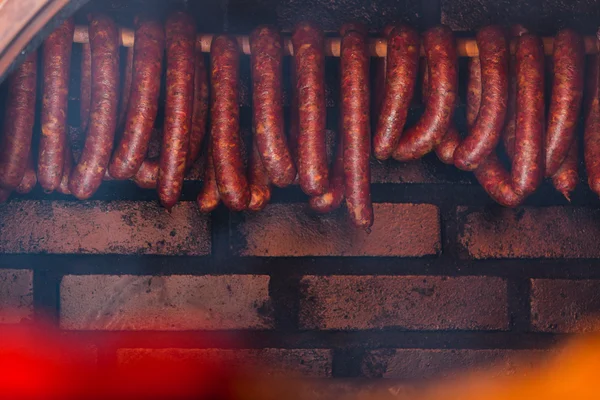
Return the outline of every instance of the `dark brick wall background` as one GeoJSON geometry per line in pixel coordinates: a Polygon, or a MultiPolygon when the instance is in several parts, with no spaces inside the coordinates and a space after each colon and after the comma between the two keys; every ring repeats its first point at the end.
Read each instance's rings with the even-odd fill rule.
{"type": "MultiPolygon", "coordinates": [[[[40,189],[0,206],[0,324],[28,323],[42,316],[48,317],[69,335],[89,342],[90,358],[103,363],[136,363],[147,359],[224,360],[241,365],[267,365],[273,375],[291,371],[312,377],[397,379],[407,381],[451,375],[465,368],[494,365],[507,374],[534,364],[566,334],[590,330],[587,318],[600,310],[600,201],[586,188],[584,176],[569,204],[547,183],[518,210],[503,209],[492,202],[469,174],[460,173],[430,157],[411,164],[373,162],[372,178],[376,220],[371,235],[351,229],[342,210],[324,217],[309,211],[299,188],[275,189],[272,202],[264,212],[232,214],[222,207],[210,215],[200,215],[194,201],[201,184],[197,168],[186,180],[181,203],[169,214],[158,207],[155,192],[140,190],[129,182],[105,182],[92,201],[82,202],[58,194],[44,195],[40,189]],[[181,331],[193,332],[181,344],[181,331]]],[[[246,32],[258,23],[272,22],[288,30],[299,17],[316,18],[327,30],[335,30],[343,20],[360,19],[375,31],[390,21],[406,21],[422,29],[442,21],[467,35],[486,22],[528,22],[545,34],[575,22],[580,30],[593,32],[600,13],[600,2],[451,0],[304,1],[288,0],[231,0],[227,2],[188,2],[203,31],[246,32]]],[[[176,1],[135,0],[90,3],[81,10],[78,18],[94,8],[109,10],[126,26],[139,4],[162,13],[176,1]]],[[[331,58],[328,62],[328,126],[337,128],[337,60],[331,58]]],[[[247,133],[251,120],[249,66],[247,57],[242,57],[242,124],[247,133]]],[[[71,123],[77,127],[78,97],[71,94],[71,123]]],[[[72,93],[77,93],[78,72],[74,70],[72,93]]],[[[415,120],[422,110],[416,104],[410,116],[415,120]]],[[[457,108],[458,123],[464,120],[464,108],[457,108]]]]}

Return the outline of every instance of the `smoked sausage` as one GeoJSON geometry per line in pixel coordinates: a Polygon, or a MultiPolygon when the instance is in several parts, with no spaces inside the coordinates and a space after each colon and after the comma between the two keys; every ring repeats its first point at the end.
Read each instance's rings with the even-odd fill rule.
{"type": "Polygon", "coordinates": [[[339,208],[344,198],[345,187],[344,182],[344,164],[343,159],[344,149],[342,141],[342,136],[341,131],[338,133],[339,139],[337,145],[336,153],[329,177],[330,185],[329,189],[323,195],[311,197],[309,201],[310,208],[320,213],[327,213],[335,210],[339,208]]]}
{"type": "Polygon", "coordinates": [[[351,220],[355,226],[369,230],[373,222],[373,210],[370,191],[370,126],[369,103],[369,58],[366,41],[366,30],[364,26],[357,24],[345,24],[340,31],[342,37],[340,54],[341,58],[341,106],[343,155],[345,182],[345,194],[347,206],[351,220]]]}
{"type": "Polygon", "coordinates": [[[467,88],[466,111],[466,116],[467,130],[470,131],[473,127],[477,118],[481,106],[482,90],[482,75],[480,57],[470,57],[468,60],[468,73],[467,88]]]}
{"type": "MultiPolygon", "coordinates": [[[[69,187],[69,179],[73,166],[73,155],[70,146],[65,147],[65,152],[63,162],[63,169],[62,174],[61,181],[59,185],[56,189],[56,191],[62,194],[69,195],[71,194],[69,187]]],[[[68,139],[67,142],[68,145],[68,139]]]]}
{"type": "Polygon", "coordinates": [[[192,113],[193,109],[195,37],[196,33],[194,21],[189,14],[177,11],[171,14],[165,24],[166,40],[166,52],[167,56],[165,113],[163,131],[163,138],[159,162],[159,171],[157,185],[160,202],[168,211],[176,204],[181,194],[189,145],[192,113]]]}
{"type": "Polygon", "coordinates": [[[26,194],[30,192],[34,188],[38,181],[35,169],[32,152],[30,151],[27,162],[27,167],[24,175],[20,183],[16,188],[15,191],[20,194],[26,194]]]}
{"type": "MultiPolygon", "coordinates": [[[[133,76],[134,74],[134,60],[136,43],[134,41],[134,46],[126,48],[126,60],[122,80],[121,96],[119,102],[119,115],[117,125],[118,130],[120,131],[126,121],[127,114],[129,109],[129,101],[131,93],[133,76]]],[[[136,27],[135,37],[137,43],[138,37],[138,33],[136,27]]]]}
{"type": "Polygon", "coordinates": [[[154,158],[150,158],[143,161],[140,167],[132,179],[140,188],[147,189],[156,189],[159,170],[159,164],[158,159],[154,158]]]}
{"type": "Polygon", "coordinates": [[[566,158],[564,159],[556,173],[552,177],[552,181],[555,188],[570,202],[570,194],[575,188],[579,180],[578,165],[579,138],[575,137],[572,143],[566,158]]]}
{"type": "Polygon", "coordinates": [[[75,197],[81,200],[87,199],[93,195],[101,184],[110,160],[113,144],[117,119],[117,105],[119,81],[119,31],[113,19],[101,14],[95,14],[90,18],[89,33],[92,57],[92,82],[91,109],[84,148],[78,163],[74,168],[69,179],[69,189],[75,197]]]}
{"type": "Polygon", "coordinates": [[[416,124],[404,132],[399,141],[398,145],[394,151],[393,156],[397,161],[410,161],[418,159],[431,151],[440,143],[450,126],[454,111],[457,93],[457,54],[452,30],[445,26],[439,26],[428,30],[423,36],[423,43],[427,60],[429,93],[424,113],[416,124]]]}
{"type": "Polygon", "coordinates": [[[296,169],[285,138],[282,99],[282,75],[283,41],[278,31],[274,28],[267,26],[260,26],[253,31],[250,36],[252,79],[253,116],[256,145],[269,179],[275,186],[282,187],[288,186],[293,182],[296,175],[296,169]]]}
{"type": "Polygon", "coordinates": [[[239,50],[236,40],[232,37],[220,35],[214,38],[211,47],[211,58],[212,62],[211,75],[211,117],[212,125],[211,132],[213,159],[218,190],[223,203],[232,211],[241,211],[247,208],[250,200],[250,193],[242,156],[239,122],[239,93],[238,88],[239,50]]]}
{"type": "Polygon", "coordinates": [[[384,94],[379,113],[376,131],[373,141],[374,154],[377,159],[382,160],[389,159],[397,145],[407,117],[409,107],[413,96],[415,84],[417,78],[419,58],[419,34],[412,28],[403,25],[395,28],[388,36],[387,54],[386,61],[387,67],[384,94]]]}
{"type": "Polygon", "coordinates": [[[125,120],[125,129],[114,153],[109,168],[110,176],[117,180],[127,179],[135,175],[145,158],[150,138],[158,110],[158,100],[160,89],[160,79],[163,53],[164,49],[164,30],[162,24],[158,21],[144,18],[136,17],[133,68],[133,83],[130,87],[128,98],[128,109],[125,120]]]}
{"type": "Polygon", "coordinates": [[[326,117],[325,84],[325,72],[324,39],[322,31],[316,26],[306,22],[301,22],[295,27],[292,37],[296,78],[296,94],[298,101],[298,172],[300,185],[303,192],[310,196],[322,195],[328,188],[328,168],[326,156],[325,139],[326,117]]]}
{"type": "Polygon", "coordinates": [[[69,18],[47,37],[43,45],[42,52],[43,90],[41,118],[41,135],[39,145],[37,178],[44,191],[49,193],[55,190],[60,184],[63,169],[65,152],[69,151],[66,140],[69,75],[74,26],[74,20],[69,18]]]}
{"type": "Polygon", "coordinates": [[[209,97],[208,74],[203,53],[196,51],[195,56],[194,91],[192,119],[192,123],[187,160],[185,169],[189,170],[198,158],[206,132],[209,108],[209,97]]]}
{"type": "Polygon", "coordinates": [[[197,203],[201,212],[208,213],[214,210],[220,204],[220,197],[217,184],[213,159],[212,142],[209,138],[205,160],[205,165],[202,191],[197,195],[197,203]]]}
{"type": "MultiPolygon", "coordinates": [[[[379,116],[381,109],[381,105],[384,98],[386,79],[387,61],[389,57],[374,57],[371,61],[371,68],[374,77],[373,82],[373,100],[372,115],[379,116]]],[[[389,36],[396,25],[386,25],[381,32],[382,37],[389,43],[389,36]]]]}
{"type": "Polygon", "coordinates": [[[91,48],[90,43],[83,43],[81,48],[80,85],[80,128],[82,132],[86,131],[89,120],[90,109],[91,105],[92,71],[91,48]]]}
{"type": "Polygon", "coordinates": [[[259,153],[257,144],[253,141],[251,154],[249,164],[249,181],[251,197],[248,207],[249,211],[259,211],[265,208],[270,200],[271,194],[271,190],[268,176],[259,153]]]}
{"type": "Polygon", "coordinates": [[[0,187],[10,190],[16,188],[21,182],[26,170],[28,156],[30,152],[35,116],[36,87],[37,75],[37,52],[33,51],[26,59],[8,78],[8,94],[3,129],[0,140],[0,187]]]}
{"type": "Polygon", "coordinates": [[[585,115],[584,128],[584,154],[585,166],[588,177],[588,185],[593,192],[600,196],[600,56],[594,55],[589,58],[587,71],[585,105],[584,110],[585,115]]]}

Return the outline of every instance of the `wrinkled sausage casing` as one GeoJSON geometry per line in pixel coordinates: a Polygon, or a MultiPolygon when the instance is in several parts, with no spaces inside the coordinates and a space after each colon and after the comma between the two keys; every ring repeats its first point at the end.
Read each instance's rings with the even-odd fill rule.
{"type": "Polygon", "coordinates": [[[338,135],[339,139],[337,144],[336,155],[330,174],[330,187],[323,195],[311,197],[309,201],[310,208],[318,212],[323,213],[331,212],[339,208],[344,198],[345,189],[344,178],[344,165],[343,158],[344,150],[341,130],[338,135]]]}
{"type": "Polygon", "coordinates": [[[370,126],[369,103],[369,56],[367,52],[366,37],[366,30],[362,25],[354,24],[347,24],[342,27],[341,58],[341,95],[342,141],[344,148],[343,160],[344,164],[346,202],[350,217],[355,226],[369,229],[373,222],[373,211],[370,192],[370,126]]]}
{"type": "MultiPolygon", "coordinates": [[[[381,109],[381,105],[383,101],[384,97],[386,82],[386,73],[389,54],[388,52],[388,57],[374,57],[371,61],[371,65],[372,73],[374,77],[373,82],[373,86],[372,93],[373,91],[372,108],[372,115],[379,116],[381,109]]],[[[387,25],[382,29],[381,36],[389,42],[389,37],[396,25],[387,25]]]]}
{"type": "Polygon", "coordinates": [[[81,48],[80,81],[80,128],[84,133],[86,130],[89,122],[89,118],[91,103],[92,77],[92,68],[91,47],[90,43],[83,43],[81,48]]]}
{"type": "Polygon", "coordinates": [[[203,186],[197,197],[197,202],[200,212],[208,213],[216,209],[220,202],[220,197],[217,185],[214,164],[213,160],[212,141],[209,139],[206,152],[203,186]]]}
{"type": "Polygon", "coordinates": [[[198,158],[201,150],[203,141],[206,134],[209,108],[209,96],[208,73],[203,53],[196,51],[195,58],[194,89],[194,94],[192,120],[192,124],[189,144],[189,148],[186,165],[188,171],[198,158]]]}
{"type": "Polygon", "coordinates": [[[156,189],[157,185],[158,176],[159,170],[159,164],[158,159],[153,158],[144,160],[142,164],[132,179],[140,188],[147,189],[156,189]]]}
{"type": "Polygon", "coordinates": [[[566,158],[575,138],[577,123],[583,97],[584,75],[584,65],[585,51],[582,37],[571,29],[566,29],[558,32],[554,39],[553,62],[554,68],[552,89],[545,142],[546,155],[545,160],[545,170],[546,176],[553,176],[566,158]]]}
{"type": "Polygon", "coordinates": [[[587,71],[585,103],[584,110],[585,114],[584,143],[584,154],[585,166],[588,177],[588,183],[591,190],[600,197],[600,56],[594,55],[589,58],[587,71]]]}
{"type": "Polygon", "coordinates": [[[409,107],[413,96],[415,84],[417,77],[419,61],[419,34],[412,28],[405,26],[398,26],[388,36],[387,58],[387,70],[385,76],[385,86],[383,98],[378,116],[378,121],[373,143],[375,157],[380,160],[389,159],[397,145],[407,117],[409,107]]]}
{"type": "Polygon", "coordinates": [[[249,181],[251,197],[248,207],[248,210],[253,211],[259,211],[265,208],[270,200],[271,194],[271,190],[268,177],[262,160],[259,153],[257,144],[253,141],[249,164],[249,181]]]}
{"type": "Polygon", "coordinates": [[[38,156],[38,179],[42,188],[47,192],[52,192],[61,184],[65,153],[71,149],[67,149],[66,126],[68,99],[69,75],[74,26],[74,22],[71,17],[49,35],[43,45],[42,52],[43,90],[41,120],[41,133],[38,156]]]}
{"type": "Polygon", "coordinates": [[[427,60],[429,93],[424,113],[416,124],[404,132],[399,141],[398,145],[393,154],[394,158],[399,161],[410,161],[418,159],[431,151],[440,143],[450,126],[456,101],[457,91],[457,55],[453,33],[447,26],[439,26],[426,31],[423,37],[423,43],[427,60]]]}
{"type": "Polygon", "coordinates": [[[165,25],[166,39],[166,57],[167,61],[165,113],[163,131],[163,138],[159,162],[159,172],[157,185],[160,202],[168,211],[176,204],[180,197],[185,173],[186,159],[188,151],[193,107],[194,76],[195,26],[193,20],[188,14],[181,12],[174,12],[167,20],[165,25]]]}
{"type": "Polygon", "coordinates": [[[292,37],[296,78],[296,94],[298,101],[298,172],[301,189],[309,196],[315,196],[324,193],[329,186],[325,142],[326,114],[325,87],[325,71],[324,40],[322,30],[309,23],[300,23],[295,27],[292,37]]]}
{"type": "Polygon", "coordinates": [[[480,30],[476,36],[477,43],[480,50],[479,55],[481,71],[481,97],[479,110],[474,123],[467,136],[457,148],[454,155],[455,166],[460,169],[471,171],[477,168],[481,163],[496,147],[500,140],[505,120],[508,95],[508,80],[509,46],[502,28],[498,26],[489,26],[480,30]]]}
{"type": "Polygon", "coordinates": [[[21,182],[26,170],[28,156],[30,151],[35,117],[36,86],[37,74],[37,52],[32,52],[27,58],[8,78],[8,94],[4,122],[4,127],[1,133],[0,146],[0,186],[9,190],[16,188],[21,182]]]}
{"type": "Polygon", "coordinates": [[[109,168],[109,173],[115,179],[127,179],[135,175],[145,158],[158,109],[158,101],[160,89],[160,79],[163,53],[164,49],[164,29],[160,22],[148,19],[136,18],[136,22],[132,82],[128,103],[128,109],[125,120],[125,129],[114,153],[109,168]]]}
{"type": "Polygon", "coordinates": [[[267,26],[260,26],[254,30],[250,36],[252,79],[252,90],[254,121],[255,141],[265,169],[271,182],[276,186],[283,187],[290,185],[294,181],[296,174],[296,169],[285,137],[282,98],[282,74],[283,42],[279,33],[275,28],[267,26]]]}
{"type": "Polygon", "coordinates": [[[477,118],[481,106],[482,90],[482,79],[481,62],[479,57],[470,57],[468,60],[468,73],[467,90],[466,113],[467,130],[470,131],[473,127],[477,118]]]}
{"type": "Polygon", "coordinates": [[[211,73],[211,137],[213,144],[213,159],[217,183],[220,196],[224,204],[233,211],[241,211],[247,208],[250,200],[250,193],[242,156],[239,122],[238,84],[239,66],[239,51],[237,43],[233,38],[226,36],[218,36],[213,39],[211,47],[211,58],[212,62],[211,73]]]}
{"type": "Polygon", "coordinates": [[[578,159],[579,139],[575,137],[567,155],[557,171],[552,177],[552,181],[555,188],[570,202],[570,194],[575,188],[579,180],[578,167],[578,159]]]}
{"type": "Polygon", "coordinates": [[[27,167],[24,175],[20,183],[16,188],[15,191],[20,194],[26,194],[30,192],[34,188],[38,181],[35,169],[32,152],[30,151],[27,162],[27,167]]]}
{"type": "Polygon", "coordinates": [[[92,92],[91,109],[84,148],[78,163],[73,169],[69,182],[69,189],[77,199],[86,199],[92,196],[101,184],[107,168],[112,150],[117,118],[117,113],[119,78],[119,44],[118,29],[114,21],[108,17],[100,14],[96,14],[91,17],[89,28],[89,36],[91,41],[92,63],[92,92]]]}
{"type": "MultiPolygon", "coordinates": [[[[123,72],[122,79],[121,96],[119,102],[119,111],[117,123],[117,130],[120,131],[125,123],[129,106],[129,101],[131,93],[134,70],[134,56],[136,51],[135,49],[136,45],[134,41],[134,46],[126,48],[126,57],[125,68],[123,72]]],[[[138,36],[137,28],[135,34],[136,42],[137,40],[138,36]]]]}

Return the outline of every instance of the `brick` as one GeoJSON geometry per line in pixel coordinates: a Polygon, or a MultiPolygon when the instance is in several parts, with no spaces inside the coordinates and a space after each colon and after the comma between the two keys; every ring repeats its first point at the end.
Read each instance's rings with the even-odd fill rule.
{"type": "Polygon", "coordinates": [[[443,277],[421,276],[308,276],[301,279],[300,326],[304,329],[360,329],[399,328],[413,330],[504,330],[508,328],[507,285],[503,279],[491,277],[443,277]]]}
{"type": "Polygon", "coordinates": [[[195,202],[182,202],[175,206],[170,214],[154,202],[115,201],[111,202],[94,201],[78,202],[54,201],[12,201],[0,206],[0,253],[107,254],[208,255],[211,249],[210,236],[207,217],[198,212],[195,202]]]}
{"type": "Polygon", "coordinates": [[[184,275],[158,276],[108,275],[88,275],[84,276],[70,275],[63,278],[60,288],[60,324],[62,328],[76,330],[192,330],[258,329],[267,329],[273,326],[270,301],[268,291],[269,277],[262,275],[194,276],[184,275]]]}
{"type": "Polygon", "coordinates": [[[33,270],[0,269],[0,323],[18,323],[22,321],[31,319],[33,315],[33,270]]]}
{"type": "Polygon", "coordinates": [[[424,204],[386,204],[374,204],[375,222],[369,234],[352,226],[347,217],[345,208],[329,215],[320,215],[310,210],[306,204],[272,204],[260,213],[244,213],[244,220],[238,227],[242,240],[241,248],[236,251],[242,256],[388,256],[417,257],[438,254],[441,248],[439,211],[436,206],[424,204]]]}
{"type": "Polygon", "coordinates": [[[533,331],[552,332],[589,332],[598,330],[597,315],[600,310],[600,281],[589,280],[531,279],[531,322],[533,331]]]}
{"type": "Polygon", "coordinates": [[[175,362],[196,363],[205,365],[226,366],[236,369],[240,368],[253,370],[259,369],[265,374],[278,376],[287,375],[291,373],[309,377],[331,377],[332,350],[320,349],[279,349],[275,348],[257,349],[188,349],[168,348],[166,349],[118,349],[117,354],[119,365],[131,365],[144,364],[148,362],[175,362]]]}
{"type": "Polygon", "coordinates": [[[458,207],[458,219],[460,228],[458,243],[464,249],[463,256],[479,259],[500,258],[600,258],[600,247],[596,245],[600,239],[600,226],[597,222],[600,218],[600,210],[580,207],[549,207],[541,208],[525,207],[516,209],[498,208],[491,209],[458,207]]]}
{"type": "Polygon", "coordinates": [[[371,378],[385,378],[411,381],[424,379],[457,377],[461,373],[488,370],[497,375],[525,374],[540,363],[551,352],[543,350],[522,350],[488,349],[477,350],[467,349],[448,350],[444,349],[376,349],[368,352],[364,358],[361,368],[362,375],[371,378]]]}

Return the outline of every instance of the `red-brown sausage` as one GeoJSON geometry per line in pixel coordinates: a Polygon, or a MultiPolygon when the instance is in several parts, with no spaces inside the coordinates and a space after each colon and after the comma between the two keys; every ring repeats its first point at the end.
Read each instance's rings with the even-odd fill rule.
{"type": "Polygon", "coordinates": [[[342,39],[340,52],[341,56],[341,95],[342,141],[344,148],[343,160],[344,164],[346,202],[350,217],[355,226],[364,228],[368,230],[373,223],[373,210],[370,191],[370,126],[369,103],[369,58],[366,42],[366,29],[360,24],[347,24],[342,27],[341,33],[342,39]]]}
{"type": "Polygon", "coordinates": [[[194,94],[192,118],[192,125],[189,143],[189,148],[186,165],[186,169],[190,169],[197,160],[201,150],[203,141],[206,133],[209,108],[209,97],[208,74],[203,53],[196,51],[195,58],[194,89],[194,94]]]}
{"type": "MultiPolygon", "coordinates": [[[[63,169],[62,174],[61,181],[59,185],[55,190],[62,194],[69,195],[72,193],[69,189],[69,179],[73,166],[73,156],[71,148],[67,145],[65,151],[63,162],[63,169]]],[[[66,143],[68,144],[68,139],[66,143]]]]}
{"type": "Polygon", "coordinates": [[[575,132],[583,96],[584,76],[584,63],[585,51],[582,37],[571,29],[565,29],[558,32],[554,39],[553,62],[554,68],[552,89],[545,142],[546,155],[545,160],[545,170],[546,176],[553,176],[567,156],[575,137],[575,132]]]}
{"type": "Polygon", "coordinates": [[[69,18],[46,38],[42,48],[43,90],[41,121],[41,135],[39,144],[38,163],[38,172],[37,177],[42,188],[48,193],[54,191],[60,184],[64,162],[64,155],[67,150],[66,141],[66,125],[68,101],[69,73],[74,27],[74,20],[69,18]]]}
{"type": "Polygon", "coordinates": [[[249,211],[259,211],[265,208],[270,200],[271,194],[271,190],[268,176],[259,153],[257,144],[253,141],[251,154],[249,164],[249,181],[251,197],[248,207],[249,211]]]}
{"type": "Polygon", "coordinates": [[[149,189],[156,189],[159,171],[159,162],[157,158],[152,158],[144,160],[144,161],[132,179],[140,188],[149,189]]]}
{"type": "Polygon", "coordinates": [[[342,141],[343,141],[341,132],[338,133],[339,139],[337,144],[336,155],[331,170],[329,179],[330,183],[330,186],[327,192],[322,195],[313,197],[310,198],[309,203],[310,208],[320,213],[327,213],[335,210],[339,208],[344,198],[345,187],[344,182],[344,164],[343,159],[344,149],[342,141]]]}
{"type": "Polygon", "coordinates": [[[516,58],[516,70],[518,82],[517,88],[516,111],[517,120],[516,125],[516,132],[515,153],[511,173],[512,186],[516,194],[527,196],[537,189],[544,176],[544,156],[543,147],[544,123],[544,56],[542,42],[539,37],[529,34],[525,34],[517,39],[516,58]]]}
{"type": "MultiPolygon", "coordinates": [[[[373,84],[373,100],[372,115],[377,116],[380,114],[382,104],[384,97],[386,82],[387,59],[390,57],[374,57],[371,61],[371,69],[374,77],[373,84]]],[[[381,32],[382,37],[389,43],[389,36],[395,27],[394,25],[386,25],[381,32]]]]}
{"type": "Polygon", "coordinates": [[[521,204],[526,196],[518,194],[514,191],[510,174],[504,167],[493,151],[488,157],[474,173],[477,179],[484,189],[493,200],[502,205],[508,207],[515,207],[521,204]]]}
{"type": "Polygon", "coordinates": [[[466,111],[467,130],[470,131],[473,127],[477,118],[481,106],[482,90],[482,75],[480,57],[470,57],[468,60],[468,75],[467,88],[466,111]]]}
{"type": "Polygon", "coordinates": [[[325,139],[326,117],[325,86],[324,81],[325,77],[324,66],[325,62],[323,33],[319,28],[309,23],[303,22],[295,27],[292,38],[296,75],[296,89],[298,100],[298,117],[299,121],[298,144],[298,170],[300,185],[306,195],[313,196],[322,194],[328,189],[328,167],[326,157],[325,139]]]}
{"type": "Polygon", "coordinates": [[[252,71],[254,127],[256,144],[269,179],[275,186],[284,187],[292,183],[296,175],[296,169],[285,137],[282,99],[282,73],[283,41],[277,29],[267,26],[260,26],[253,31],[250,36],[251,60],[252,71]]]}
{"type": "Polygon", "coordinates": [[[30,192],[34,188],[38,181],[35,169],[32,152],[30,151],[27,162],[27,167],[24,175],[20,183],[16,188],[15,191],[20,194],[26,194],[30,192]]]}
{"type": "Polygon", "coordinates": [[[454,111],[457,93],[457,54],[452,30],[445,26],[439,26],[428,30],[423,36],[423,43],[427,59],[428,71],[429,94],[424,114],[415,125],[404,132],[399,141],[398,145],[393,154],[394,158],[399,161],[409,161],[418,159],[433,150],[441,141],[450,126],[454,111]]]}
{"type": "Polygon", "coordinates": [[[237,43],[232,37],[224,36],[218,36],[213,39],[211,47],[211,58],[212,62],[211,75],[211,110],[213,153],[213,159],[219,194],[224,204],[233,211],[240,211],[246,209],[250,200],[250,193],[242,156],[239,124],[238,87],[239,51],[237,43]]]}
{"type": "Polygon", "coordinates": [[[158,104],[162,58],[164,50],[164,30],[162,24],[155,20],[136,17],[133,70],[133,80],[128,98],[128,109],[125,121],[125,129],[114,153],[109,168],[109,175],[118,180],[127,179],[135,175],[145,158],[150,138],[158,110],[158,104]]]}
{"type": "Polygon", "coordinates": [[[163,138],[160,156],[158,181],[157,185],[160,202],[168,211],[176,204],[180,196],[184,179],[186,160],[189,144],[193,106],[194,84],[195,24],[193,20],[189,14],[182,12],[174,12],[167,20],[165,27],[166,35],[166,52],[167,56],[165,117],[163,131],[163,138]]]}
{"type": "Polygon", "coordinates": [[[441,161],[446,164],[453,165],[454,163],[454,154],[457,148],[460,144],[462,139],[459,132],[455,125],[453,121],[448,130],[442,139],[442,140],[434,149],[436,154],[441,161]]]}
{"type": "Polygon", "coordinates": [[[586,85],[585,105],[584,109],[585,113],[584,132],[584,155],[585,165],[588,177],[588,185],[593,192],[600,196],[600,56],[592,55],[588,63],[586,85]]]}
{"type": "Polygon", "coordinates": [[[20,184],[27,166],[27,159],[30,152],[35,116],[36,87],[37,71],[37,52],[33,51],[27,58],[8,78],[8,94],[4,122],[4,128],[1,134],[0,145],[0,186],[6,189],[14,189],[20,184]]]}
{"type": "Polygon", "coordinates": [[[213,141],[209,139],[205,161],[205,167],[202,191],[197,195],[197,203],[201,212],[207,213],[212,211],[220,204],[220,197],[217,184],[213,159],[212,142],[213,141]]]}
{"type": "Polygon", "coordinates": [[[86,131],[89,120],[90,109],[91,105],[92,75],[92,71],[91,48],[90,43],[83,43],[81,51],[81,64],[80,71],[81,75],[80,80],[80,129],[84,132],[86,131]]]}
{"type": "Polygon", "coordinates": [[[552,177],[552,181],[555,188],[570,202],[570,194],[575,188],[579,180],[578,167],[578,149],[579,139],[576,135],[566,157],[557,171],[552,177]]]}
{"type": "Polygon", "coordinates": [[[383,100],[378,118],[377,126],[373,142],[374,154],[377,159],[384,160],[389,158],[398,144],[406,119],[413,94],[418,71],[419,53],[419,33],[408,26],[403,25],[395,28],[388,36],[386,81],[383,100]]]}
{"type": "Polygon", "coordinates": [[[73,170],[69,180],[69,189],[77,199],[86,199],[92,196],[101,184],[111,156],[117,119],[117,105],[119,81],[119,32],[114,20],[104,15],[95,14],[90,18],[89,33],[92,55],[92,93],[91,110],[85,145],[78,163],[73,170]]]}
{"type": "Polygon", "coordinates": [[[463,170],[471,171],[477,168],[480,164],[496,147],[500,140],[505,119],[508,95],[508,80],[509,46],[502,28],[498,26],[488,26],[477,32],[476,39],[478,45],[481,68],[481,102],[477,117],[472,128],[455,151],[454,162],[456,167],[463,170]]]}
{"type": "MultiPolygon", "coordinates": [[[[134,75],[134,59],[136,51],[135,49],[136,45],[134,41],[134,47],[128,47],[126,51],[126,60],[125,67],[122,78],[121,96],[119,102],[119,115],[117,123],[117,129],[120,130],[126,122],[126,119],[129,108],[129,103],[131,94],[133,77],[134,75]]],[[[138,27],[136,27],[135,37],[137,42],[138,36],[138,27]]],[[[162,59],[162,52],[161,57],[162,59]]]]}

